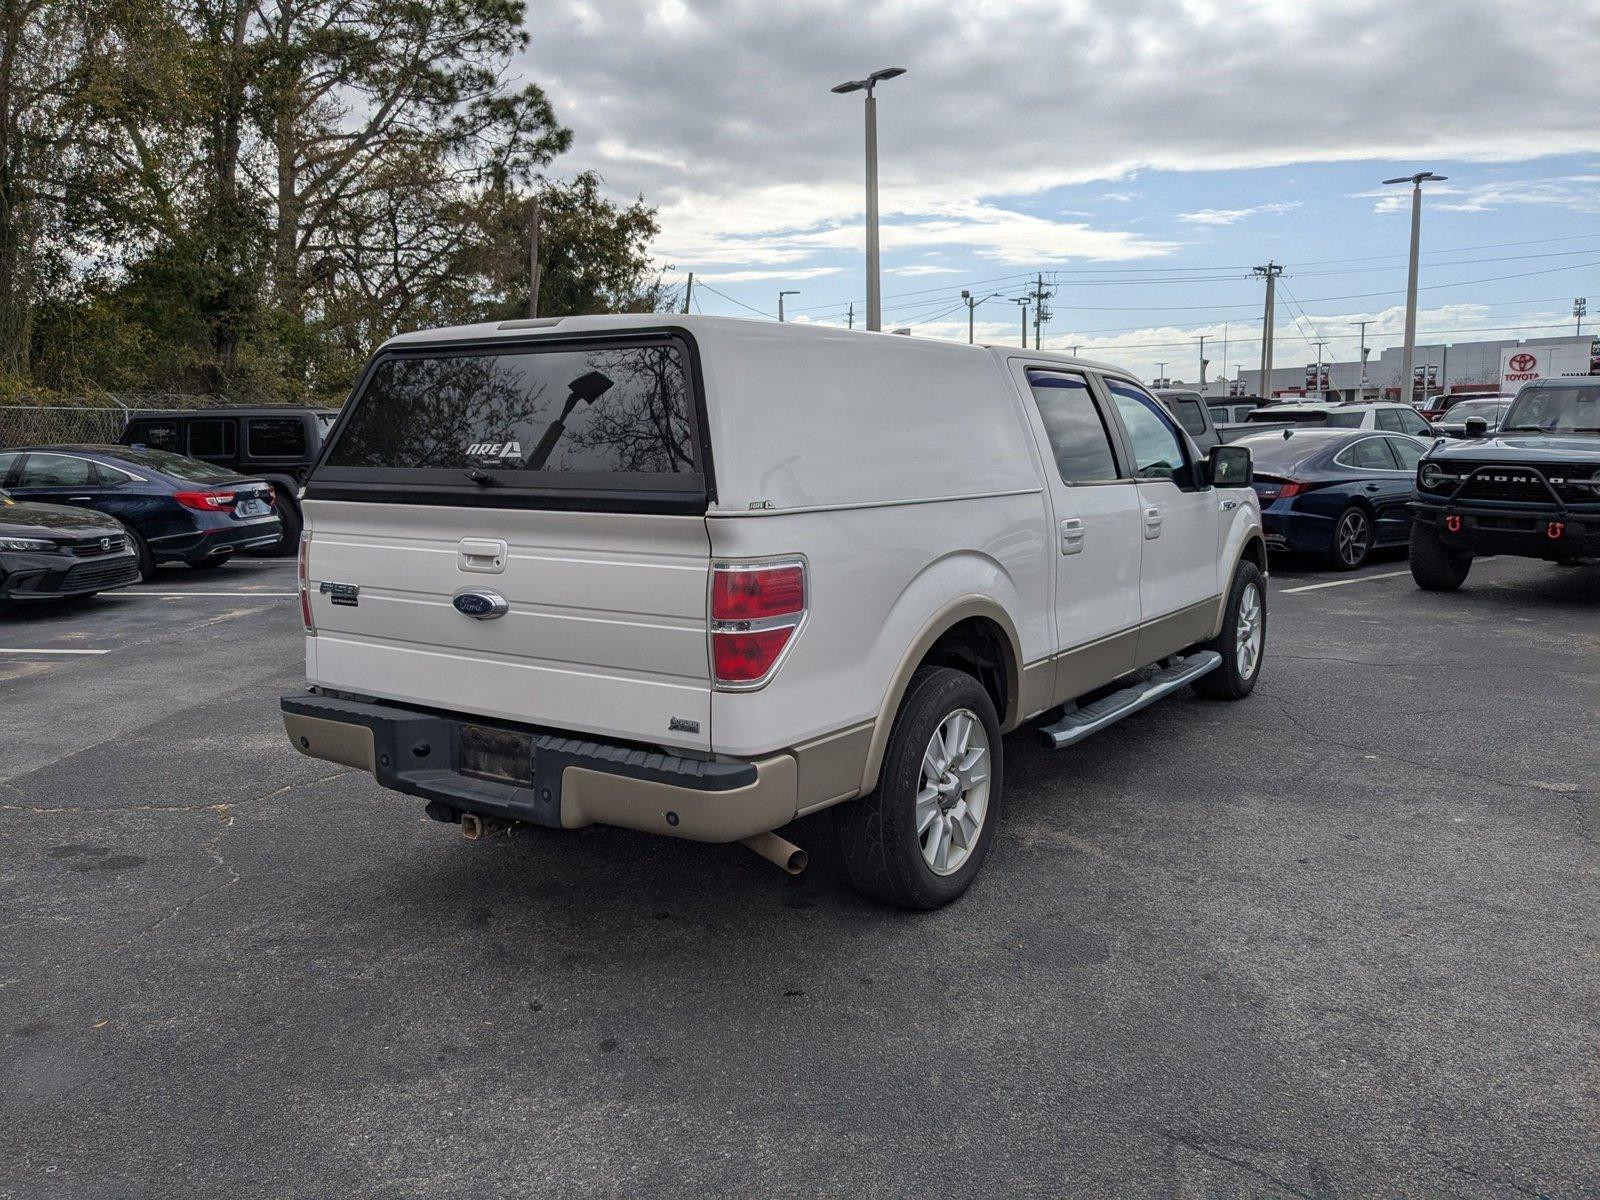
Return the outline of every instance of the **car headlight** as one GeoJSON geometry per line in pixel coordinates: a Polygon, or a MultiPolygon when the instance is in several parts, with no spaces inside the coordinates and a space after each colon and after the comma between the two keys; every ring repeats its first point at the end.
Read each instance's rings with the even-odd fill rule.
{"type": "Polygon", "coordinates": [[[1426,490],[1436,490],[1447,485],[1453,479],[1435,462],[1424,462],[1419,469],[1418,476],[1419,486],[1426,490]]]}
{"type": "Polygon", "coordinates": [[[44,539],[9,537],[0,537],[0,549],[15,551],[47,551],[57,549],[54,541],[44,539]]]}

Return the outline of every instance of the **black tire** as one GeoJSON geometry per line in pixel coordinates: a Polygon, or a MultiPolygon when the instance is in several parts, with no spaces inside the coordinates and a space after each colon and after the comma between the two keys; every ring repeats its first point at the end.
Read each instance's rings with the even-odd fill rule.
{"type": "Polygon", "coordinates": [[[834,809],[837,839],[847,875],[854,887],[869,897],[907,909],[932,910],[953,901],[966,891],[985,859],[997,825],[1003,788],[1003,753],[998,719],[992,700],[980,682],[964,672],[941,666],[917,670],[895,717],[875,792],[834,809]],[[957,868],[947,875],[935,872],[925,859],[917,827],[917,794],[922,785],[924,750],[945,721],[964,710],[977,716],[988,745],[987,801],[974,840],[957,868]]]}
{"type": "Polygon", "coordinates": [[[225,553],[194,561],[188,563],[189,566],[197,570],[209,570],[221,567],[231,559],[232,551],[225,553]]]}
{"type": "Polygon", "coordinates": [[[276,496],[275,506],[282,526],[280,541],[255,552],[263,557],[288,557],[297,555],[299,541],[303,526],[303,518],[293,495],[274,485],[276,496]]]}
{"type": "Polygon", "coordinates": [[[1459,589],[1469,574],[1473,556],[1468,552],[1451,550],[1440,541],[1437,528],[1430,521],[1418,520],[1413,522],[1409,546],[1410,569],[1417,586],[1423,590],[1436,591],[1453,591],[1459,589]]]}
{"type": "Polygon", "coordinates": [[[142,536],[125,523],[123,527],[128,538],[137,555],[140,582],[148,582],[153,578],[156,566],[153,554],[148,544],[142,536]]]}
{"type": "Polygon", "coordinates": [[[1259,569],[1254,562],[1246,560],[1241,562],[1236,570],[1224,610],[1222,630],[1217,637],[1196,649],[1217,651],[1222,657],[1221,665],[1193,682],[1190,687],[1199,695],[1207,699],[1226,700],[1241,700],[1252,692],[1259,677],[1267,643],[1267,620],[1266,589],[1259,569]],[[1259,614],[1255,623],[1259,633],[1259,648],[1247,670],[1241,667],[1239,651],[1242,639],[1241,613],[1253,588],[1259,614]]]}
{"type": "Polygon", "coordinates": [[[1361,504],[1350,504],[1341,513],[1335,523],[1332,541],[1328,553],[1328,560],[1337,570],[1354,570],[1366,563],[1375,542],[1376,530],[1373,514],[1361,504]]]}

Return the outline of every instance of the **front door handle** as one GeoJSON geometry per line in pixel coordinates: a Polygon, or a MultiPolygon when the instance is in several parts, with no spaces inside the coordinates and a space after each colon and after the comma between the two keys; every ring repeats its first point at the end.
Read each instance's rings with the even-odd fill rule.
{"type": "Polygon", "coordinates": [[[91,501],[93,497],[85,495],[83,496],[71,496],[67,498],[69,503],[86,503],[91,501]]]}
{"type": "Polygon", "coordinates": [[[1380,490],[1380,484],[1369,482],[1363,485],[1365,490],[1368,492],[1375,493],[1380,490]]]}
{"type": "Polygon", "coordinates": [[[1145,509],[1144,514],[1144,536],[1147,540],[1159,537],[1163,518],[1163,512],[1160,508],[1152,506],[1145,509]]]}
{"type": "Polygon", "coordinates": [[[1085,531],[1082,518],[1065,518],[1060,523],[1060,540],[1061,554],[1066,555],[1081,553],[1084,547],[1085,531]]]}

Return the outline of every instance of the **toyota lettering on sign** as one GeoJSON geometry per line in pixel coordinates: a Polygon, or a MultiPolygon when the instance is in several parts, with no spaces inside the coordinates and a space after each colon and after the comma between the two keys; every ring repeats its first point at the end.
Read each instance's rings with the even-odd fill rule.
{"type": "Polygon", "coordinates": [[[1547,374],[1540,354],[1531,349],[1511,347],[1502,351],[1502,366],[1501,373],[1503,385],[1515,385],[1542,378],[1547,374]]]}

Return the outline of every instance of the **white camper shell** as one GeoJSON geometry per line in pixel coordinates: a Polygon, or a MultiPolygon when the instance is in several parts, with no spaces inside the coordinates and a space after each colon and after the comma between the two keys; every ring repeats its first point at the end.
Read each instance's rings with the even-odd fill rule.
{"type": "Polygon", "coordinates": [[[1045,735],[1061,746],[1178,686],[1239,696],[1253,687],[1264,646],[1264,543],[1245,450],[1221,446],[1204,459],[1162,406],[1126,372],[1058,354],[736,319],[646,314],[520,321],[436,330],[393,338],[371,360],[305,487],[301,564],[308,692],[283,699],[287,732],[302,752],[368,769],[387,786],[424,797],[438,819],[528,821],[569,829],[596,821],[713,842],[757,838],[806,813],[848,801],[840,820],[874,825],[845,850],[852,876],[870,893],[913,906],[941,903],[963,890],[982,859],[1000,795],[1001,733],[1058,710],[1045,735]]]}

